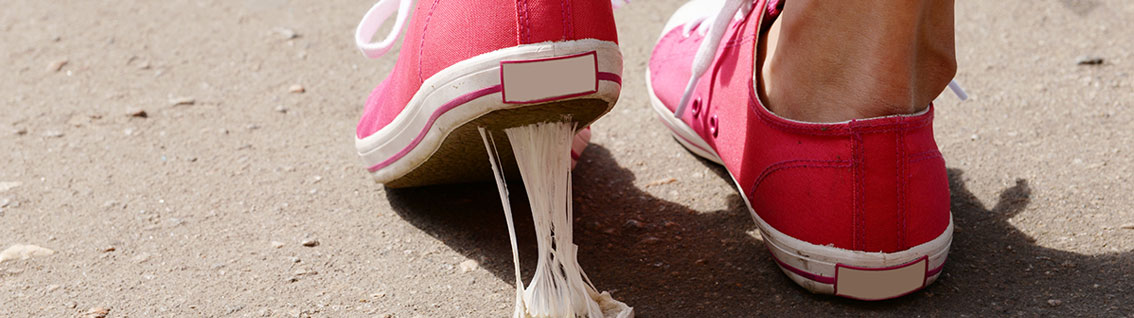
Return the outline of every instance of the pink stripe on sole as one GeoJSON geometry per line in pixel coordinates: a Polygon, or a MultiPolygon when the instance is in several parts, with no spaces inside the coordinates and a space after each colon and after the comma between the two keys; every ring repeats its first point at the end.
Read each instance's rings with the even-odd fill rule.
{"type": "MultiPolygon", "coordinates": [[[[456,98],[448,102],[431,114],[426,124],[423,128],[407,146],[392,156],[375,165],[368,168],[368,171],[374,172],[390,165],[405,156],[421,142],[438,118],[447,112],[459,106],[481,97],[495,93],[499,93],[503,90],[501,85],[496,85],[471,92],[456,98]]],[[[617,74],[602,72],[597,74],[599,80],[611,81],[621,85],[621,77],[617,74]]]]}

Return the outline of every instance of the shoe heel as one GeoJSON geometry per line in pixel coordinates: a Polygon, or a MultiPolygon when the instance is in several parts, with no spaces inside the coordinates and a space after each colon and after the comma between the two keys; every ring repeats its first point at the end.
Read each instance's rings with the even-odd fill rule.
{"type": "Polygon", "coordinates": [[[521,104],[545,102],[592,94],[598,91],[599,77],[597,55],[594,51],[579,54],[557,57],[528,60],[518,60],[504,61],[500,63],[501,94],[504,104],[521,104]]]}

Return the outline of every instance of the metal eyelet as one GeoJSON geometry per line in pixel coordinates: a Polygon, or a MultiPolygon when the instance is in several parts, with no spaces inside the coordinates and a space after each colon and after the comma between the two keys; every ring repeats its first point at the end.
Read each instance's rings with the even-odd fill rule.
{"type": "Polygon", "coordinates": [[[701,97],[695,98],[691,105],[692,109],[692,115],[694,119],[698,118],[701,108],[701,98],[699,98],[701,97]]]}
{"type": "Polygon", "coordinates": [[[710,132],[714,138],[718,136],[719,129],[718,128],[718,118],[716,115],[712,115],[709,119],[709,124],[710,132]]]}

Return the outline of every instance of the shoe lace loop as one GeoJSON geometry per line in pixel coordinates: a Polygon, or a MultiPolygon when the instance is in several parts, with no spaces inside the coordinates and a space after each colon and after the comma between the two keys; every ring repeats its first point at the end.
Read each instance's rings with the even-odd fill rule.
{"type": "Polygon", "coordinates": [[[723,0],[714,16],[711,11],[684,25],[683,34],[688,36],[695,28],[705,36],[698,49],[692,64],[692,76],[689,81],[682,96],[680,103],[674,113],[675,117],[681,117],[700,79],[712,63],[727,28],[738,17],[745,17],[752,9],[752,0],[723,0]],[[706,29],[702,26],[706,24],[710,26],[706,29]]]}
{"type": "MultiPolygon", "coordinates": [[[[379,0],[366,13],[357,27],[355,33],[355,43],[365,56],[372,58],[379,58],[390,50],[402,32],[403,28],[411,13],[415,0],[379,0]],[[396,11],[397,15],[394,24],[386,36],[379,43],[370,41],[382,26],[396,11]]],[[[612,7],[617,8],[629,2],[629,0],[612,0],[612,7]]]]}
{"type": "Polygon", "coordinates": [[[402,31],[404,25],[409,16],[414,0],[380,0],[372,6],[364,16],[356,29],[355,36],[356,45],[362,52],[366,56],[370,58],[377,58],[387,53],[394,44],[402,31]],[[370,42],[373,37],[389,17],[396,12],[397,16],[393,26],[383,40],[379,42],[370,42]]]}

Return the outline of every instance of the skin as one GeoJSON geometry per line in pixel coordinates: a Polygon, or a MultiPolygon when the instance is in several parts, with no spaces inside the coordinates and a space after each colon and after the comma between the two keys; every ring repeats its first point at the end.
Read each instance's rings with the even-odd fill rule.
{"type": "Polygon", "coordinates": [[[759,90],[766,105],[772,112],[790,119],[811,122],[835,122],[891,115],[916,113],[925,109],[946,88],[956,71],[954,40],[954,0],[851,0],[841,1],[819,0],[792,0],[786,2],[782,13],[762,39],[757,56],[761,78],[759,90]]]}

